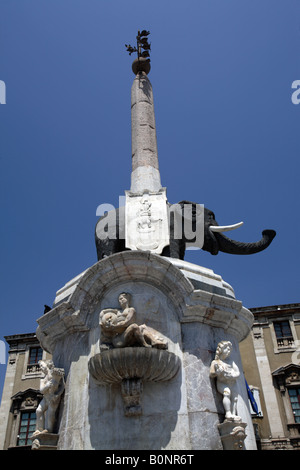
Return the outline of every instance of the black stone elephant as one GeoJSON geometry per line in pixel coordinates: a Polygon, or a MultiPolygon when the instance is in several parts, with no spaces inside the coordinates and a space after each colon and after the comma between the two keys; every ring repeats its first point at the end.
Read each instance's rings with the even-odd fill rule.
{"type": "MultiPolygon", "coordinates": [[[[214,212],[209,209],[204,207],[204,241],[202,249],[209,252],[213,255],[217,255],[219,251],[230,254],[243,255],[248,255],[260,252],[268,247],[276,235],[275,230],[264,230],[262,233],[262,237],[259,241],[252,243],[238,242],[227,237],[221,232],[235,226],[221,227],[220,228],[216,220],[214,212]]],[[[170,243],[170,257],[174,257],[184,259],[184,254],[187,241],[183,239],[181,240],[172,239],[172,219],[170,225],[171,240],[170,243]]],[[[185,205],[192,205],[192,226],[194,232],[196,228],[196,209],[197,205],[195,202],[187,201],[180,201],[177,205],[184,209],[185,205]]],[[[184,221],[183,216],[181,221],[184,221]]]]}
{"type": "MultiPolygon", "coordinates": [[[[265,250],[270,244],[277,233],[273,230],[263,230],[261,240],[253,243],[238,242],[227,237],[222,233],[228,227],[220,227],[215,219],[215,214],[210,210],[204,207],[204,241],[202,249],[209,252],[213,255],[217,255],[219,251],[225,253],[241,255],[250,255],[265,250]]],[[[111,211],[100,218],[97,223],[95,233],[95,240],[98,260],[115,253],[121,252],[126,250],[125,243],[125,207],[111,211]],[[107,236],[103,236],[103,227],[107,226],[107,236]],[[100,231],[102,234],[100,238],[100,231]]],[[[170,230],[170,245],[164,248],[162,255],[174,258],[184,259],[185,251],[187,243],[193,242],[193,239],[187,241],[184,236],[175,239],[174,220],[171,209],[169,222],[170,230]]],[[[196,229],[196,216],[197,204],[190,201],[181,201],[175,205],[178,213],[181,209],[182,215],[181,219],[184,224],[183,212],[186,205],[191,206],[191,227],[194,232],[196,229]]],[[[169,204],[169,208],[174,207],[169,204]]],[[[185,230],[182,230],[183,235],[185,230]]]]}
{"type": "Polygon", "coordinates": [[[106,213],[98,219],[95,229],[95,241],[98,261],[113,254],[128,250],[125,248],[125,207],[121,207],[106,213]]]}

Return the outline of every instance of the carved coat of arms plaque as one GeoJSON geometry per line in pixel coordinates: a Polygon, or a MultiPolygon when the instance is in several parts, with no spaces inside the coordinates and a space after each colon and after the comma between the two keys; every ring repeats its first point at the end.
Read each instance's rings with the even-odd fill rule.
{"type": "Polygon", "coordinates": [[[170,241],[167,207],[166,191],[163,187],[159,192],[145,192],[142,194],[126,191],[125,220],[125,229],[126,247],[133,250],[150,251],[157,254],[161,254],[165,246],[169,245],[170,241]]]}

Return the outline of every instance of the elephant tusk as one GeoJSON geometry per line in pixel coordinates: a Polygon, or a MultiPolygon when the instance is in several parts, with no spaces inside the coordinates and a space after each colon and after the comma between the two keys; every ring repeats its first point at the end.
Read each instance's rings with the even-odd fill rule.
{"type": "Polygon", "coordinates": [[[212,232],[221,232],[230,231],[238,228],[243,225],[243,222],[239,222],[239,223],[231,225],[225,226],[211,226],[209,227],[212,232]]]}

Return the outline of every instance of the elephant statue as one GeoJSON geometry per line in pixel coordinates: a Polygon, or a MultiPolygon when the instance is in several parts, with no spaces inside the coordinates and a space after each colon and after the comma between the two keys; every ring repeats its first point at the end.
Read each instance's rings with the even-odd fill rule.
{"type": "Polygon", "coordinates": [[[111,255],[117,253],[127,250],[125,246],[125,207],[121,206],[120,208],[114,209],[106,213],[98,219],[95,230],[95,241],[98,261],[111,255]],[[105,236],[106,232],[108,236],[105,236]]]}
{"type": "MultiPolygon", "coordinates": [[[[275,230],[263,230],[261,240],[251,243],[239,242],[226,237],[222,232],[235,229],[243,223],[230,226],[219,226],[212,211],[204,207],[204,241],[202,249],[209,252],[214,256],[221,252],[240,255],[250,255],[264,250],[269,246],[276,235],[275,230]]],[[[125,242],[125,207],[121,207],[107,213],[98,220],[95,232],[95,240],[98,260],[118,252],[126,251],[125,242]],[[99,224],[104,228],[106,220],[109,227],[109,234],[105,237],[99,237],[99,224]]],[[[172,211],[170,211],[170,245],[164,248],[161,255],[184,260],[186,245],[194,240],[187,240],[183,237],[179,239],[174,238],[174,217],[172,217],[172,211]]],[[[176,204],[177,209],[182,210],[182,216],[185,205],[192,205],[192,228],[195,232],[196,224],[196,212],[197,204],[189,201],[181,201],[176,204]]],[[[182,224],[185,219],[181,216],[182,224]]]]}

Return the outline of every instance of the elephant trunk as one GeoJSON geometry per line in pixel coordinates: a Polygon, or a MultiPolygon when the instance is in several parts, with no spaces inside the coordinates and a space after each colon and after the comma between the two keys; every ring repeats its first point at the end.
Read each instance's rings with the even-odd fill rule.
{"type": "Polygon", "coordinates": [[[215,238],[216,238],[219,250],[223,252],[231,254],[244,255],[253,254],[262,251],[268,247],[274,238],[277,233],[273,230],[264,230],[262,233],[262,238],[258,241],[253,243],[249,243],[239,242],[231,239],[227,237],[221,233],[214,233],[215,238]]]}

